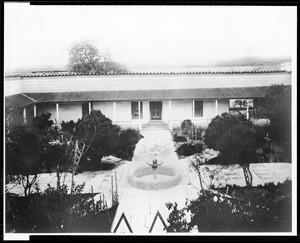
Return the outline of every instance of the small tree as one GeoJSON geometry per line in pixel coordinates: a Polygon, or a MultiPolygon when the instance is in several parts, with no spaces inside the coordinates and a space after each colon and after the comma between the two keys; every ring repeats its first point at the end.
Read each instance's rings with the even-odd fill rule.
{"type": "Polygon", "coordinates": [[[123,73],[128,72],[126,68],[120,64],[112,61],[110,55],[106,53],[101,53],[97,47],[93,44],[89,42],[82,42],[74,45],[69,51],[69,69],[72,71],[82,73],[108,74],[113,73],[123,73]]]}
{"type": "Polygon", "coordinates": [[[270,120],[270,126],[269,130],[272,132],[269,132],[273,140],[279,140],[282,145],[287,152],[288,160],[291,161],[291,87],[281,84],[271,85],[268,90],[265,97],[257,101],[255,105],[256,117],[261,118],[266,118],[270,120]]]}
{"type": "Polygon", "coordinates": [[[197,174],[199,179],[200,185],[200,190],[203,190],[204,189],[203,186],[201,172],[201,166],[205,164],[205,159],[199,155],[197,154],[195,155],[194,155],[192,159],[190,161],[190,165],[191,169],[193,169],[197,174]]]}
{"type": "Polygon", "coordinates": [[[132,129],[127,129],[122,131],[121,130],[118,143],[118,147],[119,151],[116,154],[127,159],[131,158],[133,155],[133,153],[135,146],[142,137],[142,136],[138,130],[132,129]]]}
{"type": "Polygon", "coordinates": [[[25,196],[29,195],[31,188],[35,183],[37,178],[37,174],[40,172],[41,166],[41,160],[43,149],[43,141],[39,138],[37,134],[33,133],[28,126],[23,125],[11,128],[10,132],[6,137],[6,175],[16,175],[19,182],[21,182],[24,189],[25,196]]]}
{"type": "Polygon", "coordinates": [[[24,121],[22,113],[22,110],[16,107],[10,106],[9,106],[5,108],[5,122],[6,134],[8,134],[11,128],[18,126],[19,126],[23,125],[24,121]]]}
{"type": "Polygon", "coordinates": [[[205,142],[208,146],[220,152],[220,156],[219,161],[223,164],[240,164],[243,169],[245,180],[247,186],[252,186],[252,176],[249,164],[257,161],[256,152],[255,153],[256,146],[255,135],[251,126],[251,123],[242,116],[237,116],[231,115],[227,113],[223,113],[222,115],[214,118],[209,125],[204,136],[205,142]]]}
{"type": "Polygon", "coordinates": [[[110,155],[114,153],[117,149],[120,132],[120,127],[116,125],[113,125],[111,120],[102,114],[100,110],[94,110],[83,118],[78,120],[75,127],[74,139],[78,138],[83,140],[86,144],[90,144],[89,149],[84,156],[84,161],[87,168],[95,168],[104,156],[110,155]]]}

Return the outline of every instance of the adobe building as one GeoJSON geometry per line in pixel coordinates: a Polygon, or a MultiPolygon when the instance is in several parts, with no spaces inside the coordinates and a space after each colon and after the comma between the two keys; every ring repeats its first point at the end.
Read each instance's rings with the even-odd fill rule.
{"type": "Polygon", "coordinates": [[[279,65],[265,65],[253,66],[201,68],[196,72],[171,72],[137,73],[99,75],[70,73],[66,72],[41,72],[19,75],[5,76],[5,106],[15,106],[23,109],[24,120],[29,120],[36,116],[50,111],[53,120],[59,123],[63,121],[77,120],[94,109],[98,109],[115,124],[119,125],[123,128],[137,128],[142,129],[154,123],[165,126],[171,130],[179,125],[184,119],[191,119],[194,123],[203,127],[207,126],[212,118],[225,112],[233,112],[239,110],[245,113],[247,117],[252,116],[256,100],[264,97],[270,85],[275,84],[291,85],[291,71],[289,67],[290,63],[279,65]],[[244,107],[236,107],[233,102],[238,99],[246,100],[248,105],[244,107]]]}

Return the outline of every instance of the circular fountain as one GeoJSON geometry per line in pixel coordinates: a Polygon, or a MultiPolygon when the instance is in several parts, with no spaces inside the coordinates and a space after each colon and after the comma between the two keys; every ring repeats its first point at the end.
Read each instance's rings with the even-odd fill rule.
{"type": "Polygon", "coordinates": [[[155,136],[152,132],[151,135],[145,136],[144,141],[140,141],[136,149],[135,154],[132,161],[133,165],[129,173],[129,182],[131,186],[141,189],[146,190],[156,190],[167,189],[175,186],[180,183],[181,179],[181,174],[179,168],[178,160],[177,156],[174,151],[174,147],[171,138],[166,135],[164,137],[160,132],[159,136],[155,136]]]}

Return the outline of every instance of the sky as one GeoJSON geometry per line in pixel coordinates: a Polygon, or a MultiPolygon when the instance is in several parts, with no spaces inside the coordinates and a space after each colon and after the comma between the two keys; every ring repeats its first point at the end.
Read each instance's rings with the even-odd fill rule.
{"type": "Polygon", "coordinates": [[[82,41],[89,41],[94,43],[101,51],[108,52],[114,60],[122,63],[129,68],[138,67],[191,66],[201,66],[246,57],[266,57],[270,58],[285,57],[291,57],[296,51],[296,7],[288,7],[260,6],[256,7],[244,6],[61,6],[31,6],[27,3],[5,3],[4,16],[4,66],[6,72],[15,72],[23,68],[29,68],[37,70],[51,68],[64,70],[68,61],[68,51],[73,44],[82,41]]]}

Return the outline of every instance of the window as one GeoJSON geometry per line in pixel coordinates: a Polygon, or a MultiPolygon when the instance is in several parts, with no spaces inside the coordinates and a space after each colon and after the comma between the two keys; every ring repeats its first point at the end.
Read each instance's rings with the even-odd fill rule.
{"type": "MultiPolygon", "coordinates": [[[[138,119],[139,117],[139,111],[138,102],[131,102],[131,109],[132,115],[132,119],[138,119]]],[[[143,117],[143,104],[144,103],[140,102],[141,116],[142,119],[143,117]]]]}
{"type": "Polygon", "coordinates": [[[203,117],[203,101],[195,101],[195,102],[194,106],[195,104],[194,111],[195,117],[203,117]]]}

